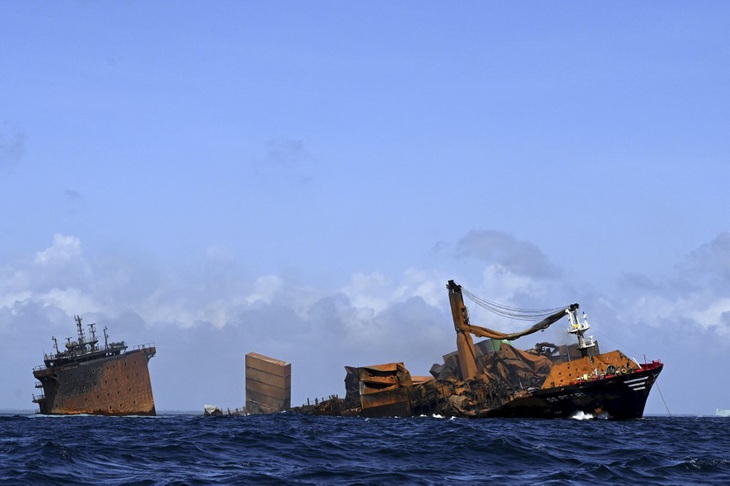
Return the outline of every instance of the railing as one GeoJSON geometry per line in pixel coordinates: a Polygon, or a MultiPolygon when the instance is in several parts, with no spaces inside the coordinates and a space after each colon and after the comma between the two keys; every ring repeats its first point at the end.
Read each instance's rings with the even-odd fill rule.
{"type": "Polygon", "coordinates": [[[142,344],[133,346],[133,350],[147,349],[150,348],[156,348],[155,343],[151,342],[151,343],[142,344]]]}

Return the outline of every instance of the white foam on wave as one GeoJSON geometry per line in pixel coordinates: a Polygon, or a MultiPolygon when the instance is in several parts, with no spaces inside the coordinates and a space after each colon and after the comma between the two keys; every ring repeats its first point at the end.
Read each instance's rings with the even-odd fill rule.
{"type": "Polygon", "coordinates": [[[591,420],[595,418],[594,415],[590,414],[586,414],[585,412],[581,411],[579,411],[571,417],[571,419],[578,420],[591,420]]]}

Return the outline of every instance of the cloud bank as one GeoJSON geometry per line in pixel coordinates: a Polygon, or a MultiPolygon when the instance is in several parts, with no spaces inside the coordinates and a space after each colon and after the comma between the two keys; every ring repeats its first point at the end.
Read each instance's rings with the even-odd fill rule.
{"type": "MultiPolygon", "coordinates": [[[[227,406],[240,406],[244,399],[244,353],[254,351],[290,361],[294,370],[293,403],[343,392],[344,366],[403,361],[414,374],[426,374],[431,365],[455,347],[445,282],[454,276],[427,269],[408,269],[394,275],[377,272],[351,274],[338,289],[306,287],[274,274],[250,277],[235,273],[234,257],[222,247],[209,247],[196,274],[182,274],[148,267],[108,255],[87,255],[78,236],[55,234],[50,245],[24,260],[4,265],[0,271],[0,337],[16,344],[2,359],[6,369],[24,369],[3,385],[10,402],[5,408],[27,408],[33,381],[29,368],[40,363],[42,351],[49,352],[51,335],[61,338],[74,334],[73,315],[82,315],[85,322],[108,326],[112,339],[125,339],[130,345],[154,341],[159,350],[151,365],[158,408],[194,410],[211,401],[227,406]]],[[[562,295],[563,300],[578,300],[601,317],[603,330],[610,326],[612,334],[628,337],[636,349],[645,347],[665,357],[681,350],[671,339],[633,343],[659,331],[681,333],[684,341],[713,339],[718,350],[727,350],[730,336],[730,234],[722,234],[690,254],[662,279],[627,274],[620,278],[619,290],[602,295],[562,295]]],[[[522,242],[496,230],[469,233],[454,247],[452,262],[468,259],[472,265],[481,261],[481,281],[459,281],[472,291],[491,300],[528,307],[541,295],[543,302],[570,288],[561,279],[562,272],[532,243],[522,242]]],[[[501,322],[474,307],[471,320],[495,328],[525,325],[501,322]]]]}

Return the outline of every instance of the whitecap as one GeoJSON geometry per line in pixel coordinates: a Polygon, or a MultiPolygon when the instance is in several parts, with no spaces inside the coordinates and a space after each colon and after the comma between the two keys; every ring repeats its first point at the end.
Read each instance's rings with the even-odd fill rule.
{"type": "Polygon", "coordinates": [[[577,411],[571,418],[571,419],[580,420],[590,420],[594,419],[594,415],[590,414],[586,414],[586,413],[582,411],[577,411]]]}

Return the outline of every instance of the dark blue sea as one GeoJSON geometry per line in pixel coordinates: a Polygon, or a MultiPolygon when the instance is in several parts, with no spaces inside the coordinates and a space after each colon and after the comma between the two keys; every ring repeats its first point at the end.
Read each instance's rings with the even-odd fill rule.
{"type": "Polygon", "coordinates": [[[427,417],[403,419],[376,419],[317,417],[285,413],[275,415],[206,417],[181,414],[165,414],[154,417],[47,417],[30,414],[0,414],[0,484],[128,485],[179,484],[482,484],[486,483],[505,484],[730,484],[730,419],[711,417],[650,417],[628,421],[593,419],[526,420],[522,419],[450,419],[427,417]]]}

